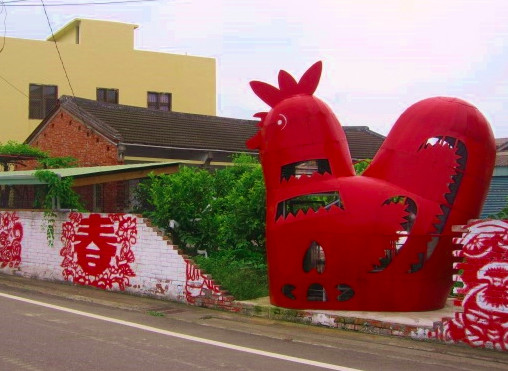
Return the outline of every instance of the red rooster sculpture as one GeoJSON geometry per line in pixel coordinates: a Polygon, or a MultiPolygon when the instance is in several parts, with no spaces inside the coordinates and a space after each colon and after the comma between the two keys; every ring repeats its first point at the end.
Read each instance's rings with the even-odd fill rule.
{"type": "Polygon", "coordinates": [[[271,304],[287,308],[386,311],[422,311],[443,308],[452,285],[453,263],[451,226],[465,223],[470,219],[478,217],[489,186],[495,159],[495,145],[489,123],[475,107],[460,99],[439,97],[426,99],[408,108],[397,121],[370,165],[362,176],[355,175],[346,137],[337,118],[326,104],[314,96],[321,75],[322,63],[318,62],[308,69],[298,82],[286,72],[281,70],[278,77],[279,88],[254,80],[251,86],[256,95],[272,108],[269,112],[255,114],[260,120],[258,133],[246,142],[249,148],[259,150],[267,192],[266,233],[271,304]]]}

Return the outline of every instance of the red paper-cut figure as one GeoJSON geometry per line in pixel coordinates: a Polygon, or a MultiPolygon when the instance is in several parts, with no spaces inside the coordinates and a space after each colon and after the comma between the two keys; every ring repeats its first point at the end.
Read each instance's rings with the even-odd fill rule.
{"type": "Polygon", "coordinates": [[[233,300],[231,297],[225,297],[221,291],[219,286],[214,283],[212,279],[205,275],[203,273],[199,268],[195,266],[193,262],[186,260],[186,279],[184,291],[185,291],[185,298],[187,303],[194,304],[200,301],[207,301],[215,303],[217,305],[225,305],[233,300]]]}
{"type": "Polygon", "coordinates": [[[462,342],[477,347],[483,347],[500,350],[508,350],[508,222],[499,220],[482,220],[471,223],[466,228],[467,232],[455,241],[459,244],[464,246],[455,254],[462,259],[455,267],[463,273],[457,277],[457,281],[462,283],[462,287],[454,289],[463,300],[458,299],[456,304],[462,308],[453,318],[444,320],[441,328],[429,334],[429,337],[435,337],[448,342],[462,342]]]}
{"type": "Polygon", "coordinates": [[[271,107],[271,111],[255,114],[260,119],[259,132],[247,142],[248,148],[259,149],[267,193],[266,230],[271,303],[282,307],[357,310],[403,311],[431,310],[443,307],[452,284],[451,227],[478,216],[488,188],[494,164],[495,146],[492,132],[486,120],[475,107],[459,99],[439,97],[423,100],[408,108],[397,121],[377,154],[362,176],[355,176],[346,136],[337,119],[329,107],[313,95],[321,77],[322,64],[318,61],[297,81],[285,71],[280,71],[278,78],[279,88],[257,81],[250,82],[254,92],[271,107]]]}
{"type": "Polygon", "coordinates": [[[0,269],[5,267],[14,268],[18,267],[21,262],[21,252],[22,246],[21,244],[23,236],[23,227],[16,212],[10,212],[6,211],[4,212],[0,212],[0,269]]]}
{"type": "Polygon", "coordinates": [[[87,218],[83,218],[80,226],[75,237],[76,244],[74,248],[77,255],[77,262],[87,274],[97,275],[102,273],[110,265],[111,259],[116,254],[116,246],[117,238],[113,235],[114,231],[113,224],[109,218],[104,218],[97,214],[92,214],[87,218]]]}
{"type": "Polygon", "coordinates": [[[65,279],[81,285],[88,285],[104,289],[111,289],[116,284],[121,291],[130,285],[130,278],[136,275],[130,265],[136,260],[131,247],[137,243],[137,222],[136,217],[123,214],[109,214],[105,216],[98,214],[92,214],[87,218],[80,213],[72,212],[69,216],[69,221],[63,222],[61,240],[63,246],[59,253],[63,258],[61,265],[63,269],[62,273],[65,279]]]}

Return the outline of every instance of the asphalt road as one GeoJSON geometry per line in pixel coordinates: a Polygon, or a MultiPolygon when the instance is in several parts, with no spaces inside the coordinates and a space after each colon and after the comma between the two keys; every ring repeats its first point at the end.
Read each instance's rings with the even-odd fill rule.
{"type": "Polygon", "coordinates": [[[500,352],[372,335],[282,322],[227,313],[146,298],[141,298],[80,287],[33,281],[0,275],[0,370],[240,370],[312,370],[325,369],[346,370],[350,369],[369,370],[508,370],[508,354],[500,352]]]}

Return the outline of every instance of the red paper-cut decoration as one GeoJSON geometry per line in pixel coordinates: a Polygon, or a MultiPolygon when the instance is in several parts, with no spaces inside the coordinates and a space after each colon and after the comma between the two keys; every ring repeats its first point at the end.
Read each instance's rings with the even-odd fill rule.
{"type": "Polygon", "coordinates": [[[309,69],[298,82],[285,71],[279,73],[279,88],[260,82],[250,82],[254,92],[272,108],[269,112],[255,114],[261,119],[259,132],[247,142],[248,147],[259,150],[267,193],[266,233],[271,303],[282,307],[299,308],[393,311],[414,311],[431,310],[443,307],[452,284],[451,226],[464,223],[478,216],[489,185],[495,158],[495,145],[491,129],[486,120],[476,108],[461,99],[439,97],[426,99],[413,105],[401,115],[363,176],[355,176],[347,140],[338,120],[328,106],[313,95],[320,78],[322,66],[320,61],[309,69]]]}
{"type": "Polygon", "coordinates": [[[63,223],[61,240],[64,245],[59,254],[64,257],[61,265],[64,269],[62,273],[65,279],[79,284],[93,286],[105,289],[111,289],[116,284],[121,291],[130,284],[129,276],[134,278],[135,274],[130,265],[135,261],[134,253],[131,248],[137,241],[137,222],[135,217],[121,214],[110,214],[106,217],[96,214],[90,214],[87,219],[80,213],[71,213],[69,217],[70,221],[63,223]]]}
{"type": "Polygon", "coordinates": [[[195,304],[199,301],[207,300],[211,303],[212,302],[217,305],[223,305],[232,301],[232,297],[225,297],[219,286],[214,283],[213,280],[206,275],[189,260],[185,260],[186,264],[186,279],[184,291],[187,303],[191,304],[195,304]]]}
{"type": "Polygon", "coordinates": [[[457,269],[462,270],[462,274],[457,276],[457,281],[462,283],[462,287],[455,290],[462,299],[457,300],[457,305],[463,308],[461,312],[455,313],[454,318],[443,321],[442,327],[429,335],[448,342],[463,342],[475,347],[483,347],[501,350],[508,350],[508,221],[487,220],[474,222],[466,227],[467,232],[463,237],[456,239],[456,243],[462,245],[462,249],[457,251],[456,255],[465,261],[456,264],[457,269]]]}
{"type": "Polygon", "coordinates": [[[19,218],[15,212],[9,212],[0,212],[0,268],[6,268],[4,267],[14,268],[18,267],[21,262],[21,250],[22,248],[21,243],[23,236],[23,227],[19,220],[19,218]]]}

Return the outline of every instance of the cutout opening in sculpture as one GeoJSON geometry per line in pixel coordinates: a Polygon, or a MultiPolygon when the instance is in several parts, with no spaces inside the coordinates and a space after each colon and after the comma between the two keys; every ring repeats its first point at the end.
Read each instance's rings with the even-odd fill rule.
{"type": "Polygon", "coordinates": [[[292,300],[295,300],[296,298],[293,292],[293,289],[294,291],[296,287],[295,286],[290,284],[287,284],[283,286],[282,291],[283,295],[287,297],[292,300]]]}
{"type": "Polygon", "coordinates": [[[303,260],[303,270],[307,273],[314,269],[320,274],[324,273],[326,261],[324,249],[315,241],[313,241],[309,247],[306,252],[305,256],[303,260]]]}
{"type": "Polygon", "coordinates": [[[307,293],[307,300],[310,301],[320,301],[324,302],[327,301],[327,295],[324,287],[318,283],[314,283],[309,286],[307,293]]]}
{"type": "Polygon", "coordinates": [[[289,181],[292,177],[299,178],[303,176],[310,176],[315,173],[322,174],[332,174],[330,167],[329,161],[326,159],[316,159],[314,160],[300,161],[288,164],[281,167],[281,181],[284,180],[289,181]]]}
{"type": "Polygon", "coordinates": [[[417,263],[411,264],[411,267],[408,273],[415,273],[419,271],[423,268],[425,260],[425,258],[424,253],[418,253],[418,259],[417,263]]]}
{"type": "Polygon", "coordinates": [[[308,194],[299,196],[285,200],[279,203],[277,207],[276,220],[281,216],[285,219],[290,215],[296,216],[300,210],[305,214],[316,212],[321,209],[329,210],[333,207],[344,209],[344,207],[338,191],[333,192],[325,192],[308,194]]]}
{"type": "Polygon", "coordinates": [[[466,168],[468,156],[468,152],[464,142],[454,137],[448,136],[436,136],[428,138],[426,142],[422,144],[418,150],[430,150],[440,148],[446,148],[452,150],[455,156],[454,173],[451,177],[450,181],[447,185],[449,191],[444,194],[445,203],[440,205],[441,212],[437,216],[437,221],[434,225],[433,235],[427,245],[426,253],[418,255],[418,261],[411,266],[409,273],[415,273],[422,269],[424,264],[433,254],[440,241],[440,236],[443,232],[448,220],[450,213],[463,180],[463,175],[466,168]]]}
{"type": "Polygon", "coordinates": [[[395,232],[395,234],[392,238],[390,248],[384,250],[384,256],[379,259],[379,264],[374,265],[374,267],[371,273],[379,273],[389,266],[389,265],[407,242],[417,218],[417,207],[416,202],[407,196],[398,195],[388,199],[383,202],[383,206],[397,205],[398,204],[403,205],[404,209],[403,209],[406,214],[402,219],[406,220],[400,224],[401,229],[395,232]]]}
{"type": "Polygon", "coordinates": [[[336,286],[339,292],[339,296],[338,294],[337,299],[339,301],[347,301],[353,298],[355,294],[355,293],[351,286],[342,283],[336,286]]]}

